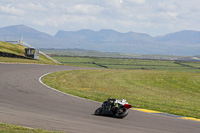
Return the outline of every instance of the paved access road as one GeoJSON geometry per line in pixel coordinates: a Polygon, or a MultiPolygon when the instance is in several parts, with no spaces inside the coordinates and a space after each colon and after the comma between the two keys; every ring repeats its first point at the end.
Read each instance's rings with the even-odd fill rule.
{"type": "Polygon", "coordinates": [[[22,64],[0,64],[0,122],[6,123],[10,123],[33,128],[40,128],[50,130],[60,130],[65,131],[68,133],[137,133],[200,133],[200,122],[185,120],[158,115],[145,113],[137,111],[130,110],[129,114],[126,118],[122,119],[117,119],[109,117],[104,117],[92,115],[97,107],[101,106],[101,104],[86,100],[82,100],[74,97],[65,95],[52,90],[42,85],[38,80],[40,76],[46,73],[51,72],[63,70],[69,70],[84,69],[76,67],[56,66],[44,65],[22,64]]]}

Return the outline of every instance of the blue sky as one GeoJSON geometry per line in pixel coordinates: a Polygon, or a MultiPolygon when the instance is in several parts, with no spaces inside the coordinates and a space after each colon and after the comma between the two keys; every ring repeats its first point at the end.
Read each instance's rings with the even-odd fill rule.
{"type": "Polygon", "coordinates": [[[56,34],[57,30],[74,31],[84,29],[91,29],[97,31],[101,29],[112,29],[123,33],[131,31],[143,33],[147,33],[153,36],[161,35],[182,30],[195,30],[200,31],[200,0],[0,0],[0,27],[22,24],[36,29],[42,32],[48,33],[52,35],[56,34]]]}

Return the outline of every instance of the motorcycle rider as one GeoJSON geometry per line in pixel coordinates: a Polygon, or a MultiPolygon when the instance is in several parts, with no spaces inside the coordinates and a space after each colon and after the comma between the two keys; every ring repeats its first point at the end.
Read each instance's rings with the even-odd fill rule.
{"type": "Polygon", "coordinates": [[[109,99],[105,101],[104,101],[102,105],[102,106],[97,109],[96,108],[95,115],[106,115],[113,116],[117,118],[123,118],[128,115],[128,109],[133,107],[125,101],[127,100],[123,99],[121,100],[113,99],[109,99]]]}
{"type": "Polygon", "coordinates": [[[119,107],[118,106],[117,99],[108,99],[108,100],[104,102],[104,106],[105,104],[104,108],[105,110],[110,111],[111,109],[116,110],[114,109],[119,107]]]}

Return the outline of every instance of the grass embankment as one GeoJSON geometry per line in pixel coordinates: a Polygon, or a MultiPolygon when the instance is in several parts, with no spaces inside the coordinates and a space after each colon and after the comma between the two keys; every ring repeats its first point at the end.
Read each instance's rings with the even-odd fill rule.
{"type": "MultiPolygon", "coordinates": [[[[0,57],[0,62],[9,63],[28,63],[43,64],[57,64],[55,63],[49,59],[44,56],[40,54],[39,56],[39,60],[24,59],[20,58],[16,58],[4,57],[0,57]]],[[[1,52],[5,52],[18,55],[23,56],[25,56],[25,52],[24,50],[26,47],[19,44],[14,44],[3,42],[0,41],[0,50],[1,52]]]]}
{"type": "Polygon", "coordinates": [[[60,132],[52,132],[40,129],[34,129],[26,128],[18,126],[11,124],[6,124],[0,123],[0,133],[62,133],[60,132]]]}
{"type": "Polygon", "coordinates": [[[109,98],[115,98],[120,99],[125,98],[131,104],[135,107],[148,109],[170,113],[185,116],[200,118],[200,73],[188,72],[157,71],[151,70],[152,71],[142,70],[78,70],[74,71],[66,71],[53,73],[46,76],[42,79],[44,83],[52,87],[61,91],[89,99],[102,102],[109,98]]]}

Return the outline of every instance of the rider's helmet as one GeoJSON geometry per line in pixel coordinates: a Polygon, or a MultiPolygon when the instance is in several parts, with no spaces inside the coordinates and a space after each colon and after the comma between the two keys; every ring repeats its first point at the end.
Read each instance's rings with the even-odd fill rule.
{"type": "Polygon", "coordinates": [[[109,97],[108,102],[114,103],[117,99],[111,98],[110,99],[109,97]]]}

